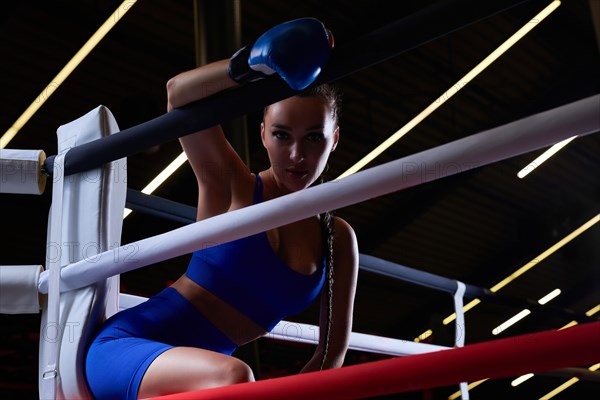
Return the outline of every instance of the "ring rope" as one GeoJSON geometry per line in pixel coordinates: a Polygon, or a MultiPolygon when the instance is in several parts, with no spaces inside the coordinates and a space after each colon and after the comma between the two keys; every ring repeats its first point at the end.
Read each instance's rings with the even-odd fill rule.
{"type": "MultiPolygon", "coordinates": [[[[349,340],[349,348],[353,350],[360,351],[397,356],[402,356],[425,353],[447,349],[451,347],[443,346],[425,343],[418,343],[410,341],[355,332],[351,332],[349,340]]],[[[264,337],[269,339],[292,342],[314,344],[318,344],[319,330],[318,326],[297,322],[291,322],[282,320],[264,337]]],[[[119,305],[120,311],[133,307],[149,299],[148,298],[124,293],[120,293],[119,298],[119,305]]]]}
{"type": "MultiPolygon", "coordinates": [[[[600,95],[596,95],[498,127],[359,172],[339,180],[332,181],[261,203],[220,215],[152,237],[118,247],[95,256],[93,262],[87,259],[65,266],[60,273],[63,280],[61,290],[68,290],[89,285],[102,279],[158,262],[184,255],[204,247],[207,243],[218,244],[234,240],[274,228],[333,209],[337,209],[396,191],[428,182],[547,146],[574,135],[586,135],[600,130],[600,121],[597,116],[597,105],[600,100],[600,95]],[[439,174],[431,174],[427,172],[433,165],[440,168],[439,174]]],[[[47,275],[46,270],[40,277],[38,288],[41,293],[47,293],[47,275]]]]}
{"type": "Polygon", "coordinates": [[[222,400],[245,399],[278,400],[282,398],[289,400],[304,400],[308,398],[345,399],[358,399],[452,385],[462,381],[475,381],[486,378],[494,379],[520,375],[531,372],[535,373],[567,367],[596,363],[600,358],[600,322],[591,322],[560,330],[545,331],[489,341],[435,352],[371,362],[329,370],[314,372],[216,388],[157,397],[154,400],[222,400]]]}

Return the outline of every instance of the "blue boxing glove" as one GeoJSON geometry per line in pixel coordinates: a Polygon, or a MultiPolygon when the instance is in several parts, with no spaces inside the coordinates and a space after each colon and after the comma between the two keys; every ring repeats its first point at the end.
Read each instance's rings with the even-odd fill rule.
{"type": "Polygon", "coordinates": [[[333,45],[333,36],[329,30],[325,28],[322,22],[314,18],[301,18],[280,24],[272,28],[259,37],[254,44],[242,48],[232,56],[228,68],[229,76],[238,83],[242,83],[254,81],[276,73],[292,88],[296,90],[302,90],[311,84],[318,76],[328,61],[333,45]]]}

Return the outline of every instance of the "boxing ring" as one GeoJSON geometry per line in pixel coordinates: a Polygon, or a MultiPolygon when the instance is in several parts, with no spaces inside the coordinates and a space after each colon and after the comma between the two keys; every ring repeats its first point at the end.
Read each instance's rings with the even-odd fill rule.
{"type": "MultiPolygon", "coordinates": [[[[75,234],[87,230],[78,225],[65,229],[70,220],[50,224],[48,253],[53,251],[52,243],[93,243],[92,252],[78,260],[72,259],[74,252],[66,245],[58,258],[48,255],[49,269],[38,274],[35,289],[48,294],[48,307],[43,310],[43,327],[58,329],[56,333],[43,333],[49,340],[41,340],[40,388],[51,387],[41,392],[68,399],[67,393],[77,393],[79,398],[86,393],[80,369],[72,367],[80,365],[86,337],[97,322],[117,312],[119,298],[117,290],[119,274],[192,252],[211,243],[222,243],[292,222],[328,210],[342,207],[442,177],[405,169],[402,165],[418,165],[424,168],[432,163],[453,168],[443,168],[447,176],[549,145],[571,134],[586,135],[600,130],[600,120],[596,111],[600,95],[591,97],[357,173],[351,176],[189,225],[143,240],[111,248],[118,240],[126,190],[123,159],[115,161],[94,173],[78,173],[64,179],[53,179],[53,204],[49,221],[58,221],[56,214],[65,211],[89,213],[92,203],[107,210],[94,217],[105,217],[91,230],[100,232],[101,236],[73,238],[75,234]],[[59,393],[51,391],[60,375],[59,393]],[[56,358],[60,351],[60,365],[45,360],[56,358]],[[63,202],[60,208],[60,189],[64,185],[63,202]],[[92,201],[89,191],[100,199],[92,201]],[[61,308],[52,312],[53,303],[61,308]]],[[[500,377],[526,372],[537,372],[592,363],[600,358],[600,322],[590,322],[562,331],[540,333],[450,349],[437,346],[394,341],[397,355],[412,355],[405,358],[282,379],[287,389],[294,381],[304,389],[296,391],[303,395],[341,389],[340,399],[403,391],[448,384],[486,377],[500,377]],[[443,360],[449,362],[436,380],[424,379],[398,380],[393,371],[418,370],[418,365],[429,371],[443,360]],[[312,377],[318,383],[307,385],[305,380],[312,377]],[[487,362],[497,356],[494,369],[487,362]]],[[[72,145],[74,134],[109,126],[116,130],[115,122],[107,109],[99,107],[83,117],[58,129],[60,148],[72,145]]],[[[281,387],[278,379],[210,391],[210,398],[234,398],[260,392],[259,398],[276,398],[277,394],[264,386],[281,387]]],[[[360,335],[353,334],[351,348],[388,352],[393,346],[382,341],[376,349],[372,341],[367,345],[359,345],[360,335]]],[[[64,171],[65,152],[60,152],[54,164],[54,172],[64,171]]],[[[193,393],[186,398],[201,398],[205,394],[193,393]]],[[[136,299],[126,298],[132,305],[136,299]]]]}
{"type": "MultiPolygon", "coordinates": [[[[265,105],[292,95],[292,91],[277,79],[267,79],[215,95],[121,132],[110,110],[101,106],[58,129],[58,154],[47,158],[42,151],[2,151],[2,166],[17,171],[2,191],[36,194],[44,189],[46,175],[52,183],[52,204],[49,215],[46,266],[2,266],[3,290],[13,302],[2,302],[2,312],[35,313],[42,311],[39,370],[40,398],[90,398],[82,370],[85,346],[94,328],[106,318],[145,299],[119,293],[119,274],[190,253],[211,244],[219,244],[271,229],[330,210],[334,210],[549,146],[574,135],[587,135],[600,131],[599,94],[577,101],[329,182],[278,198],[181,227],[165,233],[128,244],[121,244],[122,217],[126,199],[126,157],[147,148],[205,128],[238,115],[258,110],[265,105]],[[429,165],[440,165],[441,175],[425,173],[429,165]],[[47,304],[38,303],[39,293],[47,295],[47,304]]],[[[532,372],[541,372],[595,363],[600,359],[600,322],[594,321],[558,331],[549,331],[464,346],[458,339],[454,348],[373,337],[353,332],[349,348],[399,356],[391,359],[336,369],[163,397],[183,399],[280,398],[283,390],[286,398],[324,397],[329,398],[362,398],[454,384],[486,378],[497,378],[532,372]]],[[[436,25],[434,31],[406,38],[406,31],[417,27],[426,15],[406,19],[368,35],[363,41],[370,52],[358,63],[352,56],[350,45],[333,55],[331,64],[315,84],[334,80],[378,62],[489,14],[492,2],[483,2],[478,15],[436,25]],[[384,48],[391,42],[398,43],[394,49],[384,48]]],[[[462,296],[468,288],[458,283],[454,290],[458,327],[461,323],[462,296]]],[[[275,339],[290,340],[282,328],[279,324],[271,334],[275,339]]],[[[374,261],[362,256],[361,267],[374,261]]],[[[292,339],[312,342],[311,336],[292,339]]]]}

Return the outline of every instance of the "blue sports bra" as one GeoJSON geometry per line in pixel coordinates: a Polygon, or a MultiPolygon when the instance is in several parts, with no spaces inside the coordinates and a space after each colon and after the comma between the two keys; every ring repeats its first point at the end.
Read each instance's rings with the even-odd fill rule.
{"type": "MultiPolygon", "coordinates": [[[[272,249],[265,231],[241,239],[195,251],[185,274],[196,283],[232,306],[268,331],[272,330],[278,322],[288,315],[296,314],[306,309],[319,293],[325,281],[325,260],[313,274],[307,275],[296,272],[283,262],[272,249]]],[[[254,191],[253,205],[262,201],[262,181],[257,173],[254,191]]]]}

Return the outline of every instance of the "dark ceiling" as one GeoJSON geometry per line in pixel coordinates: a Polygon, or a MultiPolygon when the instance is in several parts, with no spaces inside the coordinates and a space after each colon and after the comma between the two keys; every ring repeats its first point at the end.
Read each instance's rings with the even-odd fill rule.
{"type": "MultiPolygon", "coordinates": [[[[526,179],[518,179],[516,173],[544,151],[540,150],[337,210],[356,229],[361,253],[488,289],[598,214],[600,207],[600,137],[597,133],[576,139],[526,179]]],[[[7,148],[42,149],[50,156],[56,153],[56,128],[103,104],[113,112],[121,130],[166,113],[165,83],[169,78],[200,63],[227,57],[237,48],[236,40],[244,44],[279,22],[307,15],[321,19],[333,32],[340,47],[367,33],[418,11],[435,1],[330,0],[288,1],[263,0],[241,1],[144,0],[137,3],[21,130],[7,148]],[[232,16],[238,9],[240,26],[232,16]]],[[[458,93],[368,166],[373,166],[465,137],[530,115],[600,93],[600,2],[596,0],[565,0],[555,12],[458,93]]],[[[336,81],[344,93],[340,144],[330,160],[330,175],[335,178],[451,88],[460,78],[540,11],[549,2],[527,1],[336,81]]],[[[121,2],[100,0],[64,1],[45,2],[8,2],[0,16],[2,81],[0,128],[4,133],[24,111],[52,83],[52,79],[103,22],[112,15],[121,2]]],[[[429,328],[434,328],[432,343],[451,346],[453,328],[439,322],[453,311],[452,297],[443,293],[361,271],[355,306],[354,331],[411,340],[429,328]]],[[[501,291],[509,297],[536,300],[558,287],[563,293],[551,303],[556,309],[581,315],[600,303],[600,229],[597,224],[501,291]]],[[[11,398],[37,398],[37,356],[39,315],[1,315],[0,392],[11,398]]],[[[4,239],[0,264],[43,264],[50,187],[40,196],[2,195],[4,239]]],[[[466,315],[466,344],[561,327],[570,321],[561,313],[535,313],[496,337],[490,331],[521,309],[486,301],[466,315]]],[[[295,373],[310,353],[310,346],[261,339],[257,344],[240,349],[239,356],[247,360],[262,378],[295,373]]],[[[122,291],[148,297],[178,277],[186,267],[187,256],[121,275],[122,291]]],[[[487,381],[471,391],[473,399],[537,399],[567,379],[540,375],[513,389],[509,378],[487,381]]],[[[140,190],[181,151],[177,140],[128,157],[128,188],[140,190]]],[[[225,122],[232,142],[255,173],[266,167],[266,158],[258,138],[259,114],[225,122]]],[[[178,223],[135,212],[124,221],[123,244],[179,227],[178,223]]],[[[195,205],[194,177],[186,165],[154,194],[188,205],[195,205]]],[[[455,386],[398,395],[402,399],[444,399],[457,390],[455,386]]],[[[599,390],[598,383],[583,379],[556,398],[587,398],[586,392],[599,390]]],[[[349,351],[348,365],[383,357],[349,351]]],[[[315,306],[311,308],[293,320],[316,324],[315,306]]]]}

